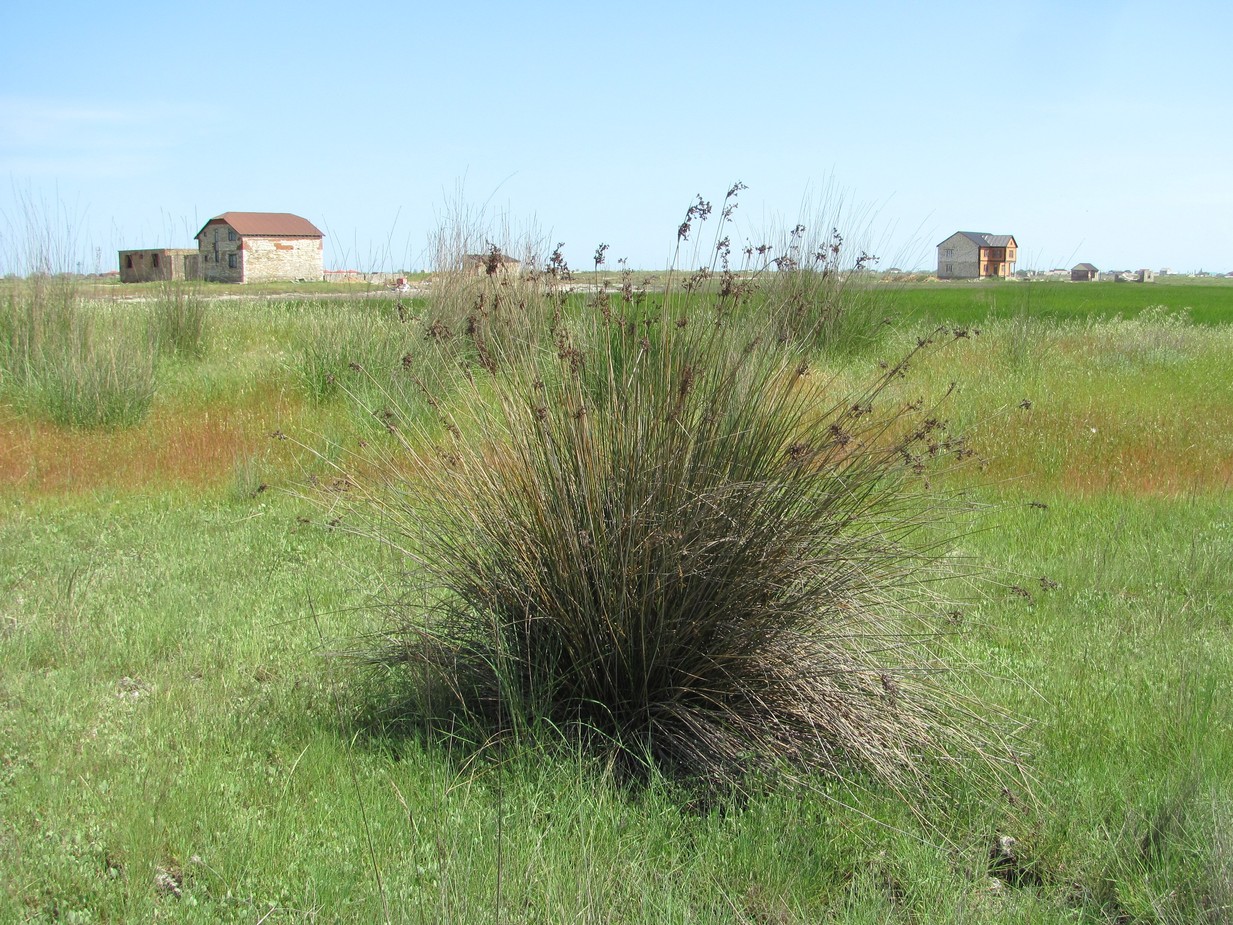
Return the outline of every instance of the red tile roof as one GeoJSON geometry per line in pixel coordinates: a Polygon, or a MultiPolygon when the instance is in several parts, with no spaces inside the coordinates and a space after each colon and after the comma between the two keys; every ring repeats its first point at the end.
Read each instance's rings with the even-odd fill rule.
{"type": "Polygon", "coordinates": [[[198,234],[199,237],[210,225],[217,223],[225,223],[242,236],[298,237],[324,237],[323,233],[305,218],[289,213],[248,212],[226,212],[208,221],[198,234]]]}

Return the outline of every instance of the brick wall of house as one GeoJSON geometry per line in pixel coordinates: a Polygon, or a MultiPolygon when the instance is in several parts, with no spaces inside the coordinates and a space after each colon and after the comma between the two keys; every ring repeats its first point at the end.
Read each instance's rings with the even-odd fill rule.
{"type": "Polygon", "coordinates": [[[979,247],[962,234],[956,233],[938,245],[938,266],[937,275],[939,279],[979,279],[980,271],[979,247]]]}
{"type": "Polygon", "coordinates": [[[206,226],[198,236],[201,274],[203,279],[209,281],[239,283],[244,281],[240,237],[225,223],[217,222],[206,226]]]}
{"type": "Polygon", "coordinates": [[[318,238],[286,238],[246,237],[243,242],[243,260],[244,282],[274,280],[303,280],[318,281],[323,280],[323,241],[318,238]]]}

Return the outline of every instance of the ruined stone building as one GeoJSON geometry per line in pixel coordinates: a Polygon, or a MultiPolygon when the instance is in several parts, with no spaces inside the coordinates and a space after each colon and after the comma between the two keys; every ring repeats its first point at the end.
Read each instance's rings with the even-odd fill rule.
{"type": "Polygon", "coordinates": [[[193,279],[199,278],[198,251],[194,249],[160,248],[119,251],[119,272],[121,281],[128,283],[193,279]]]}
{"type": "Polygon", "coordinates": [[[319,281],[323,279],[323,233],[305,218],[289,213],[227,212],[209,220],[197,234],[201,277],[208,281],[243,283],[276,280],[319,281]]]}

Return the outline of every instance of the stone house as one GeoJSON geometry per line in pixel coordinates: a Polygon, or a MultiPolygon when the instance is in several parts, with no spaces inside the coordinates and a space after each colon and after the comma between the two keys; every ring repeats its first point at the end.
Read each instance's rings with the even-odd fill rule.
{"type": "Polygon", "coordinates": [[[242,283],[277,280],[296,281],[319,281],[323,279],[323,233],[306,219],[289,213],[227,212],[208,221],[196,235],[202,278],[208,281],[242,283]]]}
{"type": "Polygon", "coordinates": [[[1073,281],[1096,281],[1099,276],[1099,271],[1094,265],[1084,262],[1077,265],[1070,270],[1070,279],[1073,281]]]}
{"type": "Polygon", "coordinates": [[[487,275],[515,276],[519,273],[521,266],[520,261],[505,254],[498,250],[494,250],[487,253],[464,255],[462,260],[463,272],[468,275],[482,276],[487,275]]]}
{"type": "Polygon", "coordinates": [[[118,252],[120,281],[127,283],[199,279],[199,262],[198,251],[194,249],[162,248],[148,249],[124,250],[118,252]]]}
{"type": "Polygon", "coordinates": [[[956,232],[937,246],[938,269],[937,274],[938,279],[979,279],[993,277],[1007,278],[1014,274],[1017,257],[1017,243],[1012,235],[994,235],[986,233],[956,232]]]}

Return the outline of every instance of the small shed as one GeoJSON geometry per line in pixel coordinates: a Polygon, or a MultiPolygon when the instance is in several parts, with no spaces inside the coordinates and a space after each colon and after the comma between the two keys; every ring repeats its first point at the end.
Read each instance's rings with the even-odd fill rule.
{"type": "Polygon", "coordinates": [[[1090,263],[1084,262],[1078,264],[1071,269],[1069,278],[1073,281],[1090,282],[1098,279],[1099,273],[1099,269],[1090,263]]]}
{"type": "Polygon", "coordinates": [[[198,251],[194,249],[161,248],[118,251],[120,281],[128,283],[198,279],[200,274],[198,251]]]}

